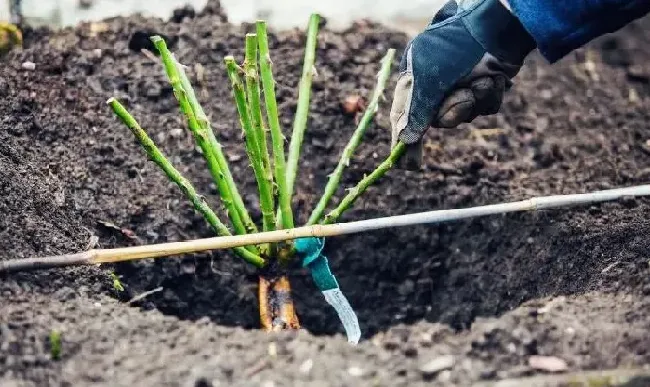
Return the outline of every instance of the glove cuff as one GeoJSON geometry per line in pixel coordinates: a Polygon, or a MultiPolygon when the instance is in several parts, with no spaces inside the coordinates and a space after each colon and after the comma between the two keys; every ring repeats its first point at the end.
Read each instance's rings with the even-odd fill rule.
{"type": "Polygon", "coordinates": [[[537,47],[532,37],[526,30],[516,16],[511,13],[499,0],[485,0],[478,3],[475,8],[468,11],[462,18],[463,22],[470,33],[489,53],[504,62],[517,65],[521,65],[526,56],[537,47]]]}

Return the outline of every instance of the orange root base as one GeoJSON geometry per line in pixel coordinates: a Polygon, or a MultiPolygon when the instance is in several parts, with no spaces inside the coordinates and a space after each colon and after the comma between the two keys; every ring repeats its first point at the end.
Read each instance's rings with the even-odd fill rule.
{"type": "Polygon", "coordinates": [[[291,289],[289,281],[286,276],[268,278],[259,275],[259,305],[261,326],[264,331],[278,331],[288,329],[299,329],[300,325],[295,310],[291,294],[291,289]]]}

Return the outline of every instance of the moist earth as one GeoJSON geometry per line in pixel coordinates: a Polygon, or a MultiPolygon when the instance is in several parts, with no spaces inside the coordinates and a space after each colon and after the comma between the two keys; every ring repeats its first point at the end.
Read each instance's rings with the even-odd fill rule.
{"type": "MultiPolygon", "coordinates": [[[[302,331],[267,334],[257,330],[256,272],[225,251],[183,257],[15,274],[0,276],[0,386],[155,385],[165,386],[272,385],[464,385],[543,374],[550,367],[535,365],[530,356],[552,356],[566,372],[621,368],[643,370],[650,360],[650,227],[648,199],[626,199],[618,202],[557,211],[501,215],[434,226],[407,227],[329,239],[325,250],[341,286],[359,316],[364,336],[358,347],[346,344],[337,316],[298,264],[289,271],[302,331]],[[50,332],[61,332],[61,358],[52,358],[50,332]],[[112,272],[121,279],[125,291],[114,289],[112,272]],[[135,303],[129,301],[146,291],[155,291],[135,303]]],[[[189,72],[255,219],[260,219],[254,176],[247,160],[222,58],[229,54],[243,60],[243,37],[253,26],[229,24],[217,0],[199,12],[177,12],[171,21],[138,17],[116,18],[57,31],[26,29],[25,47],[3,57],[0,75],[0,260],[57,254],[97,247],[105,248],[210,237],[211,231],[178,190],[144,155],[128,130],[114,118],[104,101],[114,95],[126,105],[181,172],[218,208],[216,189],[180,115],[173,93],[155,56],[143,54],[149,33],[163,34],[189,72]]],[[[643,19],[616,33],[599,39],[551,66],[535,53],[527,60],[500,113],[454,129],[431,130],[426,139],[424,165],[420,171],[393,170],[343,217],[345,221],[439,209],[474,206],[546,195],[576,193],[647,183],[650,179],[650,19],[643,19]]],[[[360,21],[343,31],[331,31],[324,22],[319,38],[311,108],[294,201],[297,220],[306,221],[359,117],[345,113],[340,102],[349,95],[368,96],[374,87],[380,60],[388,48],[404,49],[408,36],[369,21],[360,21]]],[[[302,30],[269,33],[283,127],[288,138],[296,105],[305,36],[302,30]]],[[[351,187],[389,154],[389,92],[343,178],[343,187],[351,187]]]]}

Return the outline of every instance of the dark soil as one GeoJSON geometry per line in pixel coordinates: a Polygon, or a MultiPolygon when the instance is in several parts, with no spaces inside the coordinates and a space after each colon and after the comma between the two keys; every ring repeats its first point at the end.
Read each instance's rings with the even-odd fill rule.
{"type": "MultiPolygon", "coordinates": [[[[326,250],[342,288],[357,311],[365,337],[357,348],[346,344],[337,319],[302,268],[291,272],[298,313],[306,332],[269,335],[257,331],[256,274],[229,253],[20,274],[0,277],[0,386],[143,385],[197,386],[238,385],[413,385],[433,382],[459,385],[535,374],[527,362],[531,355],[556,356],[566,361],[569,371],[642,366],[650,362],[650,235],[649,200],[631,200],[564,211],[504,215],[437,226],[412,227],[330,239],[326,250]],[[455,355],[452,369],[431,373],[422,367],[441,355],[455,355]],[[48,338],[52,329],[62,332],[62,359],[51,360],[48,338]],[[160,287],[164,289],[133,305],[124,302],[139,294],[160,287]],[[121,278],[125,293],[112,289],[111,270],[121,278]]],[[[215,188],[184,124],[161,67],[139,51],[142,33],[163,33],[183,63],[203,66],[191,74],[250,208],[259,217],[255,183],[246,158],[222,60],[228,53],[242,59],[243,36],[251,27],[230,25],[216,1],[206,11],[176,16],[173,22],[138,17],[118,18],[59,31],[26,30],[26,48],[3,57],[0,78],[0,256],[4,259],[80,251],[97,239],[100,248],[210,237],[210,230],[173,185],[145,157],[126,128],[114,118],[104,102],[112,95],[122,100],[181,171],[215,204],[215,188]],[[27,60],[37,64],[33,72],[20,67],[27,60]]],[[[614,35],[602,38],[551,67],[535,54],[528,60],[500,113],[454,130],[430,131],[424,170],[415,172],[394,171],[358,203],[345,220],[493,203],[540,195],[573,193],[645,183],[650,179],[650,19],[645,19],[614,35]]],[[[342,113],[341,100],[352,93],[368,94],[374,85],[379,60],[389,47],[404,48],[406,36],[371,23],[361,22],[340,33],[325,29],[320,36],[312,107],[294,205],[299,219],[305,221],[355,124],[355,118],[342,113]]],[[[296,30],[270,34],[283,124],[289,136],[302,62],[304,32],[296,30]]],[[[388,100],[344,177],[345,187],[354,184],[389,152],[388,100]]]]}

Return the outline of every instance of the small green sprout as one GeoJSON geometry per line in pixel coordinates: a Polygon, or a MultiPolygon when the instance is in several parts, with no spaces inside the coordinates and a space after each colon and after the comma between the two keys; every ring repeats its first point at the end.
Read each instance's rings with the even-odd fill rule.
{"type": "Polygon", "coordinates": [[[52,360],[59,360],[61,357],[62,348],[61,339],[61,333],[55,330],[52,330],[49,335],[50,353],[52,360]]]}
{"type": "Polygon", "coordinates": [[[113,289],[118,292],[124,292],[125,290],[118,276],[113,272],[110,275],[112,279],[113,283],[113,289]]]}

